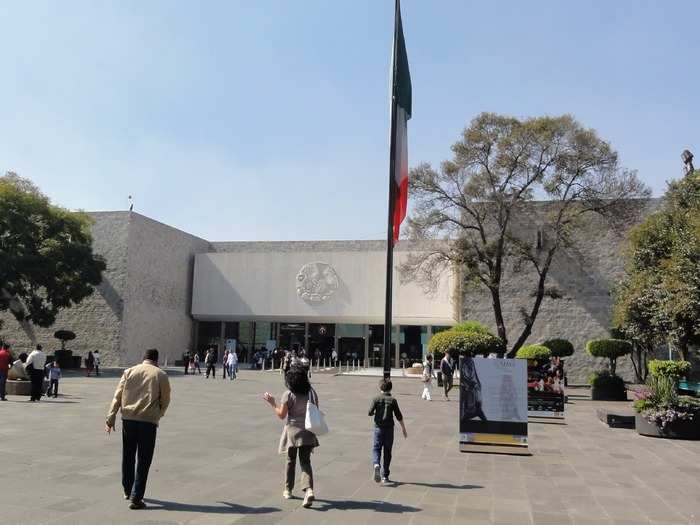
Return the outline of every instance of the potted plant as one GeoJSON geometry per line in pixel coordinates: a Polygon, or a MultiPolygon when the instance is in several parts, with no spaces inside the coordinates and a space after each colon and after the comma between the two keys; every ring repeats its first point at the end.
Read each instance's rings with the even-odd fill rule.
{"type": "Polygon", "coordinates": [[[623,379],[616,375],[616,363],[618,358],[630,353],[632,349],[632,345],[628,341],[617,339],[601,339],[588,341],[586,348],[587,353],[593,357],[609,359],[609,368],[595,373],[590,377],[591,391],[591,398],[594,400],[606,400],[623,401],[627,400],[626,389],[623,379]]]}
{"type": "Polygon", "coordinates": [[[676,362],[660,362],[653,366],[654,361],[650,361],[649,368],[650,372],[646,386],[636,391],[633,405],[636,413],[635,417],[636,429],[639,434],[647,436],[680,439],[700,439],[700,400],[692,397],[679,395],[677,391],[677,382],[681,374],[685,375],[690,368],[690,363],[682,361],[676,362]],[[688,363],[678,365],[669,363],[688,363]]]}
{"type": "Polygon", "coordinates": [[[77,336],[74,332],[67,330],[59,330],[54,333],[55,338],[61,341],[61,349],[54,352],[54,358],[62,369],[76,368],[80,368],[79,356],[77,359],[77,366],[75,366],[76,361],[72,351],[65,348],[66,342],[74,340],[77,336]]]}

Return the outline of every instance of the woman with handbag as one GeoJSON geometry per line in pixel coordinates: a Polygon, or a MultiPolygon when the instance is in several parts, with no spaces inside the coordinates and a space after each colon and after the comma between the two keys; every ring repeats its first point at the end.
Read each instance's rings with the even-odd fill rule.
{"type": "Polygon", "coordinates": [[[318,396],[310,385],[306,369],[300,366],[291,366],[286,375],[288,390],[283,393],[279,405],[271,394],[267,392],[263,395],[263,399],[273,408],[279,419],[287,419],[279,444],[279,454],[286,454],[286,477],[283,495],[284,499],[291,499],[295,480],[296,461],[298,456],[302,474],[301,479],[302,489],[305,493],[302,507],[309,508],[314,501],[313,482],[313,476],[311,462],[311,456],[313,449],[319,445],[316,434],[307,429],[307,410],[319,415],[318,406],[318,396]]]}

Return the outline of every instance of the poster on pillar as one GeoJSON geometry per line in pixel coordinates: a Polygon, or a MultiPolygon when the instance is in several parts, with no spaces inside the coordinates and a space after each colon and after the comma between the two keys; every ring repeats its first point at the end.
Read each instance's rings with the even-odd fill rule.
{"type": "Polygon", "coordinates": [[[526,363],[522,360],[514,359],[496,359],[460,357],[459,365],[460,377],[460,405],[459,416],[460,452],[484,452],[514,454],[529,454],[527,446],[528,420],[526,363]]]}

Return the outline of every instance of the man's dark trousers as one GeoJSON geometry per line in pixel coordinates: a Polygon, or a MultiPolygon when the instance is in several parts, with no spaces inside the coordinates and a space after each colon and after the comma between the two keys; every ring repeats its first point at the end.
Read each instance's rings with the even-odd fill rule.
{"type": "Polygon", "coordinates": [[[5,399],[6,395],[6,390],[7,372],[0,372],[0,399],[5,399]]]}
{"type": "Polygon", "coordinates": [[[30,370],[31,388],[31,400],[39,401],[42,396],[43,392],[44,373],[43,370],[32,369],[30,370]]]}
{"type": "Polygon", "coordinates": [[[124,493],[131,496],[132,501],[140,501],[144,498],[148,474],[153,456],[155,447],[157,426],[152,423],[129,420],[122,420],[123,449],[122,470],[122,481],[124,493]],[[139,462],[135,466],[137,458],[139,462]]]}
{"type": "Polygon", "coordinates": [[[373,465],[382,465],[382,472],[381,474],[383,478],[389,478],[390,472],[390,465],[392,457],[392,450],[394,438],[394,425],[380,427],[376,425],[374,429],[373,450],[373,465]],[[381,462],[382,452],[383,450],[383,465],[381,462]]]}

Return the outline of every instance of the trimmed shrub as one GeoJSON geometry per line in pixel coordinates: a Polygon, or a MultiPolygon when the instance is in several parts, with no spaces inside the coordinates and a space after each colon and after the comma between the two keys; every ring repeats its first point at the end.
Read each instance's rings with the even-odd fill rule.
{"type": "Polygon", "coordinates": [[[589,384],[594,387],[604,387],[614,385],[620,385],[624,387],[624,380],[620,377],[612,374],[607,370],[600,370],[602,371],[594,372],[589,378],[589,384]]]}
{"type": "Polygon", "coordinates": [[[448,330],[433,335],[428,345],[428,351],[434,355],[436,360],[441,359],[444,354],[448,352],[454,355],[472,356],[487,356],[491,353],[503,353],[505,349],[501,339],[490,334],[473,332],[448,330]]]}
{"type": "Polygon", "coordinates": [[[542,345],[533,344],[519,348],[515,357],[521,359],[548,359],[551,357],[552,353],[550,349],[542,345]]]}
{"type": "Polygon", "coordinates": [[[487,327],[481,323],[477,321],[464,321],[452,327],[451,330],[457,332],[472,332],[484,334],[493,335],[487,327]]]}
{"type": "Polygon", "coordinates": [[[624,381],[621,377],[611,374],[608,369],[592,374],[589,380],[591,387],[591,396],[593,400],[626,400],[626,389],[624,381]]]}
{"type": "Polygon", "coordinates": [[[648,370],[653,378],[666,377],[671,379],[676,382],[687,375],[691,370],[692,366],[690,362],[686,361],[656,360],[650,360],[648,363],[648,370]]]}
{"type": "Polygon", "coordinates": [[[574,352],[574,347],[572,343],[568,340],[559,338],[551,339],[540,344],[545,347],[551,350],[551,355],[554,357],[564,357],[571,356],[574,352]]]}
{"type": "Polygon", "coordinates": [[[618,358],[631,353],[632,349],[632,344],[627,341],[619,339],[601,339],[588,341],[586,345],[586,352],[593,357],[601,358],[605,358],[609,360],[610,368],[610,374],[614,377],[616,370],[616,362],[618,358]]]}

